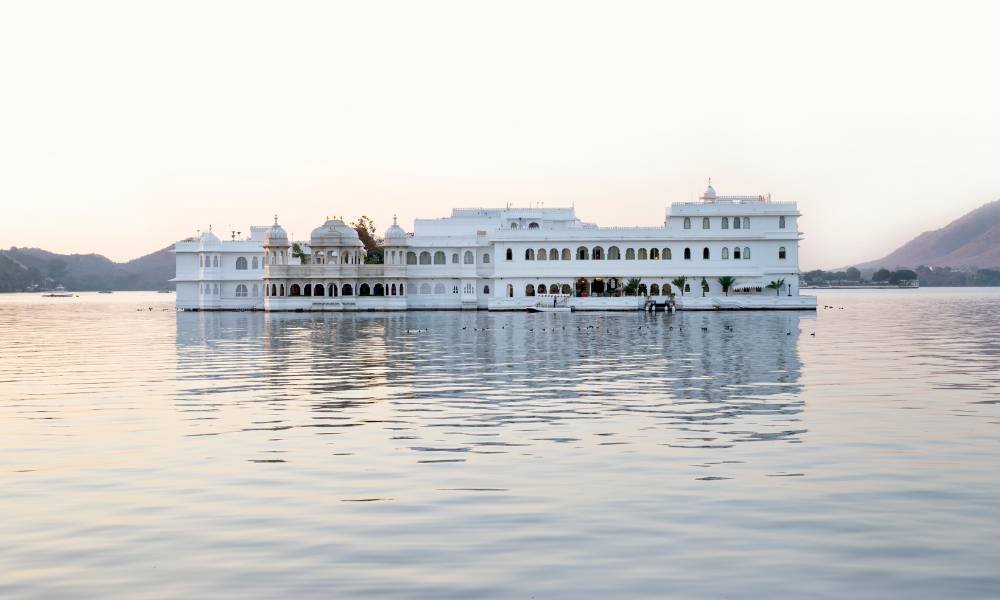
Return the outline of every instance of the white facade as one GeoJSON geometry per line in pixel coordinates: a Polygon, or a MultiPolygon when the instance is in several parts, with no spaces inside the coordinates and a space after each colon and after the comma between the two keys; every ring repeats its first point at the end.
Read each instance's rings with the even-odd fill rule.
{"type": "Polygon", "coordinates": [[[247,238],[222,241],[212,231],[175,243],[176,271],[173,281],[176,285],[176,304],[178,308],[207,310],[214,309],[264,309],[263,286],[264,264],[263,243],[268,226],[253,226],[247,238]]]}
{"type": "Polygon", "coordinates": [[[454,209],[449,218],[415,220],[413,233],[407,234],[395,223],[385,233],[384,264],[365,264],[365,250],[355,231],[340,220],[327,220],[302,246],[307,254],[305,264],[291,257],[289,240],[277,222],[265,234],[245,241],[223,242],[198,240],[178,243],[178,308],[223,308],[279,310],[362,310],[463,309],[516,310],[558,298],[579,309],[639,309],[650,298],[663,303],[673,292],[680,308],[815,308],[815,298],[799,296],[798,265],[798,209],[793,202],[772,202],[768,196],[718,196],[710,185],[699,202],[673,203],[663,227],[601,227],[578,220],[573,208],[537,209],[454,209]],[[265,257],[263,269],[237,272],[198,267],[198,256],[215,253],[232,257],[265,257]],[[182,255],[188,258],[183,273],[200,275],[204,280],[193,280],[196,290],[219,284],[221,296],[181,294],[182,255]],[[261,283],[261,297],[236,297],[234,283],[255,275],[254,283],[261,283]],[[639,279],[638,294],[624,295],[627,280],[639,279]],[[723,275],[736,278],[727,297],[719,280],[723,275]],[[767,289],[768,283],[783,279],[781,290],[767,289]],[[688,278],[680,290],[673,281],[679,277],[688,278]]]}

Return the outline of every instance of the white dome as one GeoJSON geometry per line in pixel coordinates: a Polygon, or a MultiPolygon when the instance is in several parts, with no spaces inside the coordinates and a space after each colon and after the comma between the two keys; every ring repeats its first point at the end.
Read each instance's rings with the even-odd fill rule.
{"type": "Polygon", "coordinates": [[[385,239],[402,239],[406,237],[406,232],[398,225],[395,215],[394,217],[393,224],[386,230],[385,235],[385,239]]]}
{"type": "Polygon", "coordinates": [[[274,223],[267,231],[264,238],[264,246],[288,246],[288,241],[286,231],[278,224],[277,214],[274,223]]]}
{"type": "Polygon", "coordinates": [[[203,232],[199,238],[199,242],[204,246],[217,245],[221,243],[220,239],[212,232],[210,227],[210,230],[206,232],[203,232]]]}
{"type": "Polygon", "coordinates": [[[356,230],[339,219],[328,219],[323,225],[315,229],[311,233],[310,247],[344,246],[359,247],[363,246],[356,230]]]}
{"type": "Polygon", "coordinates": [[[702,199],[705,200],[715,200],[717,197],[716,192],[709,180],[709,184],[703,194],[702,199]]]}

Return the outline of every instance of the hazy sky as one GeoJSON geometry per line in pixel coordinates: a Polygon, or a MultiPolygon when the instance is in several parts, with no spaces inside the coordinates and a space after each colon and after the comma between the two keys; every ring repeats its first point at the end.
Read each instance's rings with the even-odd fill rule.
{"type": "Polygon", "coordinates": [[[492,2],[132,2],[11,2],[0,5],[0,247],[31,245],[62,252],[100,252],[119,261],[147,253],[212,224],[218,233],[269,222],[275,212],[290,232],[302,238],[327,215],[371,215],[382,230],[395,212],[408,230],[414,217],[446,216],[452,206],[575,205],[580,218],[608,225],[661,224],[666,205],[698,196],[710,175],[720,194],[771,193],[776,200],[797,200],[803,214],[802,268],[835,267],[880,256],[921,231],[939,226],[1000,195],[1000,84],[997,42],[1000,2],[826,2],[492,2]]]}

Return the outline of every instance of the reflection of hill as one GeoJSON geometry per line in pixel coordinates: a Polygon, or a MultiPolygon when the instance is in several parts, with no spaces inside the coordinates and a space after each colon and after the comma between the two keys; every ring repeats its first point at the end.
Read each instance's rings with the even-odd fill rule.
{"type": "Polygon", "coordinates": [[[388,431],[408,430],[415,435],[431,430],[492,431],[492,442],[500,443],[528,427],[559,426],[564,433],[575,421],[634,421],[634,427],[675,431],[664,440],[670,445],[726,446],[738,441],[795,440],[800,432],[794,423],[802,409],[798,336],[799,313],[727,313],[530,315],[486,313],[414,312],[389,314],[179,313],[177,319],[179,381],[191,381],[191,387],[181,391],[185,406],[216,407],[264,403],[282,415],[282,427],[354,427],[389,421],[397,424],[388,431]]]}

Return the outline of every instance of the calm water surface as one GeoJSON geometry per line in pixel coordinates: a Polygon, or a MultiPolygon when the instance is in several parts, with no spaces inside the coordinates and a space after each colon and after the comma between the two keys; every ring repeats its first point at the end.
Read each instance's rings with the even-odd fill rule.
{"type": "Polygon", "coordinates": [[[750,596],[964,598],[1000,597],[1000,291],[996,290],[821,291],[817,313],[726,313],[537,315],[443,312],[329,315],[173,312],[173,295],[121,293],[55,300],[25,295],[0,296],[0,597],[231,597],[602,598],[750,596]]]}

